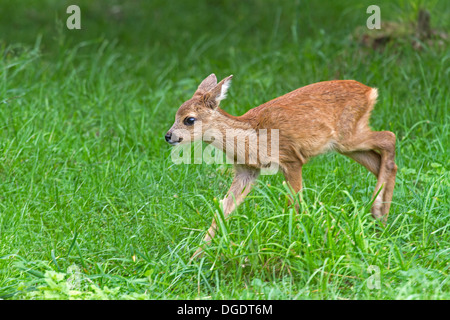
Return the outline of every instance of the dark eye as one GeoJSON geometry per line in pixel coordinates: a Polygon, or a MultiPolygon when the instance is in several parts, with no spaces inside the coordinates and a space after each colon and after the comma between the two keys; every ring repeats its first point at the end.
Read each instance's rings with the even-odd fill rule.
{"type": "Polygon", "coordinates": [[[192,117],[188,117],[184,120],[184,124],[189,126],[194,124],[194,123],[196,119],[192,117]]]}

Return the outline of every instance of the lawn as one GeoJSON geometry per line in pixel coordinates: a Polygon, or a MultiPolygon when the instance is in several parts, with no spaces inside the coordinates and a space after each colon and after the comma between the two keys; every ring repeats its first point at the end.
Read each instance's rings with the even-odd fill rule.
{"type": "Polygon", "coordinates": [[[447,34],[450,30],[450,3],[446,1],[378,1],[382,22],[393,21],[412,32],[397,32],[379,47],[362,44],[359,36],[361,31],[371,36],[377,31],[366,29],[368,1],[105,1],[22,1],[2,0],[0,12],[0,299],[450,299],[449,266],[450,152],[450,48],[447,34]],[[370,122],[373,130],[392,130],[397,136],[396,162],[399,168],[391,211],[385,227],[370,216],[370,202],[376,180],[364,167],[336,153],[313,158],[303,169],[303,199],[299,216],[288,203],[288,193],[281,174],[262,176],[244,203],[225,222],[220,220],[219,232],[203,258],[190,262],[214,215],[221,216],[220,199],[224,197],[232,180],[232,167],[226,164],[174,164],[164,135],[172,125],[177,108],[192,95],[202,79],[213,72],[221,79],[233,73],[233,83],[221,107],[233,115],[241,115],[251,108],[306,84],[333,79],[354,79],[379,90],[379,98],[370,122]],[[415,37],[413,25],[422,4],[431,13],[431,27],[439,33],[426,42],[415,37]],[[68,30],[66,7],[77,3],[81,10],[81,30],[68,30]]]}

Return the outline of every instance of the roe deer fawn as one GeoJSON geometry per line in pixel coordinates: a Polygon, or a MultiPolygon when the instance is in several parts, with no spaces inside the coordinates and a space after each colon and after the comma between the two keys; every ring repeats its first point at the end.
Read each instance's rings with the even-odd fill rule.
{"type": "MultiPolygon", "coordinates": [[[[234,179],[228,192],[222,203],[224,216],[229,215],[243,200],[250,190],[261,169],[272,162],[276,162],[293,192],[298,193],[302,188],[302,167],[311,157],[333,150],[351,158],[365,167],[376,176],[378,180],[374,190],[371,212],[373,217],[385,223],[387,218],[392,199],[397,167],[394,161],[396,136],[390,131],[374,132],[369,127],[369,117],[377,98],[377,89],[369,87],[353,80],[345,80],[327,81],[311,84],[293,91],[250,110],[242,116],[232,116],[219,108],[219,104],[226,96],[232,76],[227,77],[218,83],[215,74],[210,74],[199,86],[192,98],[183,103],[176,113],[175,123],[165,136],[166,141],[173,145],[202,139],[225,152],[228,142],[224,140],[226,129],[238,129],[242,132],[251,131],[258,136],[258,129],[278,130],[279,138],[279,148],[277,157],[268,156],[264,159],[257,155],[258,148],[250,148],[248,143],[245,144],[243,159],[244,163],[237,163],[234,155],[235,171],[234,179]],[[209,134],[208,140],[204,139],[204,132],[212,130],[218,134],[209,134]],[[193,130],[197,123],[201,123],[201,130],[193,130]],[[250,159],[257,160],[250,163],[250,159]]],[[[205,243],[209,243],[215,234],[217,226],[214,219],[204,239],[205,243]]],[[[202,251],[201,246],[192,257],[199,255],[202,251]]]]}

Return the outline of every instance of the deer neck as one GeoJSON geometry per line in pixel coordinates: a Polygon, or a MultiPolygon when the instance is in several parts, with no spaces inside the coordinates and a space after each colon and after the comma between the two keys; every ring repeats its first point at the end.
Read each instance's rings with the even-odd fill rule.
{"type": "Polygon", "coordinates": [[[221,109],[217,109],[217,114],[214,120],[214,126],[205,134],[206,138],[204,141],[211,144],[215,147],[226,153],[226,145],[231,143],[232,144],[235,136],[247,135],[254,131],[252,125],[247,121],[236,116],[231,115],[221,109]],[[227,141],[232,139],[233,141],[227,141]]]}

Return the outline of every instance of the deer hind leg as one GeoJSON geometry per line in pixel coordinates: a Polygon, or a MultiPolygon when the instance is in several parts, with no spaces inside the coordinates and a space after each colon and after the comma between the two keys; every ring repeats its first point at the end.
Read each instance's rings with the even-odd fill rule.
{"type": "Polygon", "coordinates": [[[369,150],[365,151],[357,151],[342,153],[344,155],[354,160],[365,167],[371,172],[378,178],[381,162],[381,155],[378,153],[372,150],[369,150]]]}
{"type": "MultiPolygon", "coordinates": [[[[235,175],[231,186],[226,196],[222,201],[223,207],[223,213],[225,218],[240,204],[251,190],[254,182],[259,175],[259,169],[250,168],[245,166],[235,165],[235,175]]],[[[203,240],[206,245],[210,243],[212,238],[214,237],[217,229],[216,219],[213,219],[213,221],[205,236],[203,240]]],[[[191,258],[192,259],[201,255],[203,250],[201,246],[194,254],[191,258]]]]}
{"type": "MultiPolygon", "coordinates": [[[[382,158],[382,172],[380,168],[380,176],[383,174],[382,178],[384,185],[384,193],[383,202],[381,208],[382,220],[385,224],[389,212],[393,196],[393,191],[394,189],[397,170],[397,166],[395,163],[395,149],[396,137],[394,133],[388,131],[384,131],[383,141],[381,142],[386,144],[386,148],[381,152],[382,158]]],[[[377,184],[380,184],[380,178],[379,176],[377,184]]]]}
{"type": "Polygon", "coordinates": [[[397,169],[395,162],[395,134],[389,131],[374,132],[370,131],[359,135],[359,138],[355,139],[350,142],[344,144],[344,149],[339,151],[344,155],[348,156],[364,166],[370,171],[377,176],[378,180],[374,192],[373,197],[374,201],[371,210],[373,217],[380,220],[385,223],[388,215],[392,199],[397,169]]]}

